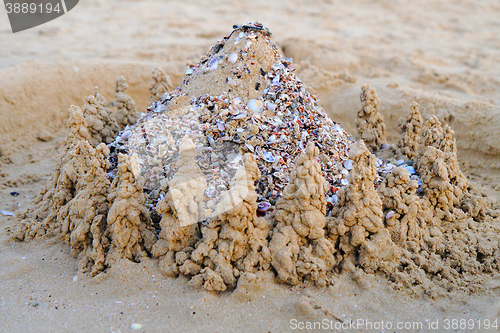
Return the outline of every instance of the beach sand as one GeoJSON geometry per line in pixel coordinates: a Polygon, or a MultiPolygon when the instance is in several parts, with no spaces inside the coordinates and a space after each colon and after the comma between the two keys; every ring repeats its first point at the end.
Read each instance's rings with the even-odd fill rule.
{"type": "MultiPolygon", "coordinates": [[[[258,19],[272,31],[274,41],[286,57],[292,57],[297,76],[319,97],[319,103],[334,121],[354,136],[356,114],[361,106],[359,97],[361,85],[368,84],[377,90],[390,144],[398,140],[397,120],[408,113],[413,100],[418,102],[424,119],[433,114],[455,130],[460,165],[475,194],[484,194],[494,209],[500,209],[500,44],[498,37],[500,6],[497,2],[450,1],[433,2],[387,1],[318,2],[309,6],[298,1],[280,2],[203,2],[105,1],[86,0],[58,20],[12,35],[3,6],[0,10],[0,134],[0,210],[16,213],[25,210],[50,176],[65,142],[69,104],[82,105],[84,96],[91,94],[95,85],[108,100],[114,99],[114,79],[122,74],[130,84],[127,92],[136,101],[138,111],[149,106],[149,85],[153,67],[160,64],[176,86],[180,84],[188,64],[196,63],[215,41],[227,35],[233,25],[258,19]]],[[[299,322],[326,321],[333,324],[361,319],[372,322],[415,323],[413,329],[395,329],[386,331],[432,331],[430,323],[439,320],[439,331],[445,331],[446,319],[475,319],[475,326],[457,327],[458,332],[474,331],[487,319],[500,321],[500,278],[494,275],[484,283],[485,290],[475,293],[455,292],[435,298],[413,295],[411,290],[394,290],[385,278],[375,275],[341,275],[335,285],[319,289],[311,283],[292,286],[276,282],[264,272],[257,283],[240,283],[234,292],[216,293],[190,287],[185,277],[169,278],[162,275],[154,258],[136,264],[122,259],[105,273],[93,278],[78,271],[78,260],[71,257],[69,247],[56,239],[37,239],[22,243],[14,241],[6,230],[16,223],[14,219],[0,214],[0,331],[80,331],[127,332],[134,322],[143,326],[137,331],[288,332],[299,322]]],[[[371,331],[362,326],[351,331],[371,331]]]]}

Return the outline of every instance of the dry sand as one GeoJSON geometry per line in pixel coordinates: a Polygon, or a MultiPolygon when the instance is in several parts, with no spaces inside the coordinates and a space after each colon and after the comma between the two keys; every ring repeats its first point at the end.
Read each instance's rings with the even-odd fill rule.
{"type": "MultiPolygon", "coordinates": [[[[381,100],[390,143],[398,139],[397,119],[407,114],[412,101],[417,101],[424,117],[435,114],[455,130],[461,167],[474,189],[497,201],[500,197],[500,43],[498,39],[500,8],[497,2],[463,2],[353,1],[348,4],[319,2],[311,6],[298,2],[269,3],[206,2],[160,3],[149,1],[109,1],[105,3],[87,0],[63,17],[37,28],[12,35],[3,7],[0,14],[0,153],[0,209],[13,212],[23,211],[51,174],[66,137],[67,108],[71,104],[81,105],[84,97],[92,92],[95,84],[109,101],[114,95],[114,78],[123,74],[131,86],[127,92],[135,99],[139,110],[147,107],[149,100],[148,85],[152,68],[159,63],[178,86],[187,64],[196,62],[216,40],[226,35],[233,24],[259,19],[273,32],[273,38],[287,57],[292,57],[299,77],[318,95],[325,110],[349,132],[353,133],[361,86],[366,83],[375,88],[381,100]]],[[[58,241],[36,240],[22,244],[12,241],[4,230],[15,221],[0,214],[1,237],[0,252],[0,331],[128,331],[132,323],[142,323],[141,331],[236,331],[279,332],[291,330],[290,320],[307,321],[365,319],[375,322],[423,322],[422,332],[430,331],[428,322],[440,319],[440,331],[445,331],[445,319],[471,319],[500,318],[500,279],[493,277],[487,283],[488,291],[470,295],[458,293],[436,299],[417,298],[408,292],[394,291],[384,278],[342,276],[334,286],[319,290],[312,285],[293,287],[272,282],[265,276],[260,286],[242,284],[235,292],[217,294],[188,287],[186,278],[171,279],[163,276],[152,259],[137,264],[122,260],[105,274],[94,278],[78,272],[78,262],[70,256],[68,247],[58,241]]]]}

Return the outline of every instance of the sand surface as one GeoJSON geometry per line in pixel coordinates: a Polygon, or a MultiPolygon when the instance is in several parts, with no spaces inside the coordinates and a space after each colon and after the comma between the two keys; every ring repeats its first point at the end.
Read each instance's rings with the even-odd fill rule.
{"type": "MultiPolygon", "coordinates": [[[[105,1],[86,0],[60,19],[27,31],[12,35],[3,6],[0,13],[0,210],[16,212],[26,209],[52,172],[56,158],[64,144],[69,104],[80,105],[96,84],[108,101],[114,97],[114,78],[123,74],[131,86],[127,92],[135,99],[139,110],[147,107],[149,100],[148,84],[153,66],[160,64],[176,86],[181,82],[187,64],[196,62],[214,42],[230,33],[232,25],[258,19],[272,31],[274,40],[288,58],[292,56],[297,75],[320,97],[320,103],[332,118],[354,135],[356,111],[360,108],[360,87],[367,82],[377,90],[391,143],[398,139],[397,119],[407,113],[412,102],[417,101],[424,117],[435,114],[455,130],[461,167],[476,192],[486,194],[496,203],[500,198],[500,43],[498,38],[500,6],[497,1],[424,1],[352,1],[348,3],[324,1],[309,5],[296,1],[280,2],[258,1],[250,5],[236,1],[206,2],[105,1]]],[[[458,293],[436,299],[418,298],[408,292],[394,291],[386,280],[375,277],[341,277],[334,286],[322,290],[310,285],[295,287],[274,283],[264,275],[261,286],[242,285],[233,292],[217,294],[188,287],[186,278],[164,278],[153,260],[135,264],[124,260],[96,278],[78,272],[78,262],[70,256],[68,247],[55,240],[36,240],[25,243],[13,242],[4,230],[15,221],[0,214],[0,331],[70,331],[127,332],[133,322],[144,325],[137,331],[284,332],[292,330],[291,320],[308,321],[363,319],[375,322],[422,322],[422,328],[385,330],[429,332],[429,322],[439,321],[439,331],[445,331],[445,319],[500,319],[500,279],[494,277],[488,281],[488,292],[470,295],[458,293]]],[[[466,327],[448,331],[471,332],[478,328],[477,321],[474,328],[466,327]]]]}

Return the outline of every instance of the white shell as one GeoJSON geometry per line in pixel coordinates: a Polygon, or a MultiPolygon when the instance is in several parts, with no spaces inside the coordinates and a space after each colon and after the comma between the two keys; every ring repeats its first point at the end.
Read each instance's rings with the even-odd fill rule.
{"type": "Polygon", "coordinates": [[[386,214],[386,218],[387,220],[393,217],[395,213],[393,212],[395,211],[390,211],[386,214]]]}
{"type": "Polygon", "coordinates": [[[165,105],[161,104],[160,105],[159,104],[155,110],[155,112],[159,113],[165,111],[165,105]]]}
{"type": "Polygon", "coordinates": [[[121,136],[121,137],[123,140],[127,140],[131,134],[132,133],[129,129],[128,131],[124,131],[121,136]]]}
{"type": "Polygon", "coordinates": [[[410,166],[406,165],[404,166],[407,171],[411,174],[412,174],[412,175],[416,173],[416,172],[413,166],[410,166]]]}
{"type": "Polygon", "coordinates": [[[330,196],[332,197],[327,198],[327,201],[334,205],[338,203],[338,199],[337,195],[333,194],[335,195],[330,196]]]}
{"type": "MultiPolygon", "coordinates": [[[[246,117],[247,115],[247,113],[246,112],[242,112],[238,114],[233,116],[232,119],[242,119],[246,117]]],[[[242,131],[243,133],[243,129],[241,129],[242,131]]]]}
{"type": "Polygon", "coordinates": [[[252,99],[248,101],[247,106],[249,109],[255,112],[260,112],[262,109],[263,105],[263,101],[261,100],[256,99],[252,99]]]}
{"type": "Polygon", "coordinates": [[[233,64],[237,61],[238,57],[237,53],[234,52],[232,53],[228,56],[227,61],[232,64],[233,64]]]}
{"type": "Polygon", "coordinates": [[[250,143],[246,142],[245,145],[251,152],[254,152],[255,150],[254,148],[250,143]]]}
{"type": "Polygon", "coordinates": [[[193,73],[193,69],[189,68],[186,70],[186,75],[189,75],[193,73]]]}
{"type": "Polygon", "coordinates": [[[276,108],[276,104],[270,102],[266,102],[266,108],[270,111],[274,111],[276,108]]]}
{"type": "Polygon", "coordinates": [[[143,325],[138,323],[132,323],[129,328],[129,329],[134,330],[136,330],[142,328],[143,325]]]}
{"type": "Polygon", "coordinates": [[[216,61],[211,65],[210,70],[211,71],[212,71],[218,68],[218,61],[216,61]]]}
{"type": "Polygon", "coordinates": [[[352,160],[348,160],[344,162],[344,167],[348,170],[352,170],[353,166],[352,162],[353,162],[352,160]]]}
{"type": "Polygon", "coordinates": [[[275,157],[270,152],[264,151],[262,154],[264,160],[271,163],[275,161],[275,157]]]}

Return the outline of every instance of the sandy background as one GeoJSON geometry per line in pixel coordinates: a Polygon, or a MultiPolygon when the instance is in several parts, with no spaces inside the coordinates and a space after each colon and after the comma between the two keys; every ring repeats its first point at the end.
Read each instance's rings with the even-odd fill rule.
{"type": "MultiPolygon", "coordinates": [[[[408,113],[411,101],[418,101],[424,118],[433,113],[455,130],[462,169],[476,190],[487,194],[496,202],[500,196],[500,4],[496,1],[387,1],[316,2],[312,5],[294,1],[255,1],[250,5],[235,1],[195,1],[172,2],[111,0],[104,2],[86,0],[61,18],[31,30],[12,34],[4,7],[0,5],[0,209],[13,212],[25,209],[49,176],[66,134],[67,109],[70,104],[80,105],[96,84],[108,101],[114,97],[114,78],[123,74],[131,86],[127,92],[136,100],[139,109],[146,108],[149,97],[148,85],[153,65],[160,64],[176,84],[180,83],[187,64],[197,61],[215,41],[230,33],[232,25],[258,19],[273,32],[273,38],[287,57],[293,57],[298,76],[320,97],[320,105],[348,131],[354,134],[354,120],[360,105],[359,96],[361,84],[368,83],[378,91],[391,142],[397,139],[397,119],[408,113]]],[[[12,242],[4,230],[14,221],[0,214],[0,331],[70,331],[127,332],[132,323],[142,323],[141,331],[240,331],[275,332],[290,331],[290,319],[302,321],[343,318],[393,321],[421,321],[428,332],[426,320],[494,318],[499,316],[500,280],[491,279],[492,292],[478,295],[455,294],[437,300],[420,299],[392,290],[387,282],[365,277],[343,277],[335,286],[322,290],[309,286],[293,287],[272,283],[264,276],[261,287],[242,284],[234,293],[213,294],[188,287],[184,278],[166,280],[152,261],[135,264],[124,262],[115,266],[105,275],[93,279],[78,272],[78,264],[61,242],[40,240],[22,244],[12,242]]]]}

